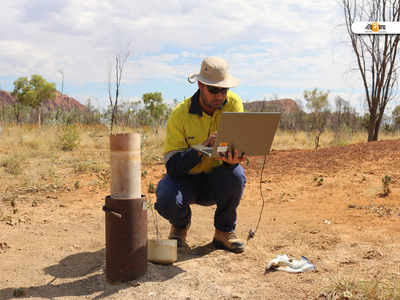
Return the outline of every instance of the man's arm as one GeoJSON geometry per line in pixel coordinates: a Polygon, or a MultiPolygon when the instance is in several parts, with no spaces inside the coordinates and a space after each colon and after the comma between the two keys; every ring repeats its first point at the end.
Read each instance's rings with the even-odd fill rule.
{"type": "Polygon", "coordinates": [[[165,155],[164,158],[168,175],[175,177],[182,176],[187,173],[201,161],[201,157],[195,149],[190,148],[187,142],[183,125],[184,119],[183,121],[182,116],[175,111],[171,115],[168,121],[167,125],[166,142],[165,140],[164,151],[165,155]]]}
{"type": "Polygon", "coordinates": [[[174,153],[169,152],[170,156],[166,162],[166,167],[168,175],[174,177],[178,177],[186,174],[201,161],[201,157],[198,152],[198,151],[192,148],[190,148],[184,151],[177,151],[174,153]]]}

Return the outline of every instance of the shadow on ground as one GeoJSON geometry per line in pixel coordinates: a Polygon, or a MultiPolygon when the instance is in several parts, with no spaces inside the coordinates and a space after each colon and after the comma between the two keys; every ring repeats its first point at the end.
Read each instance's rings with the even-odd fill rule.
{"type": "Polygon", "coordinates": [[[154,265],[148,262],[148,269],[145,275],[135,281],[117,285],[108,284],[105,279],[104,270],[105,248],[94,252],[83,252],[71,255],[64,258],[57,264],[45,268],[44,272],[54,277],[52,280],[45,284],[39,286],[23,287],[18,286],[11,288],[0,289],[0,298],[5,300],[15,298],[16,296],[29,298],[32,297],[39,297],[45,299],[53,299],[59,297],[72,297],[93,295],[99,293],[101,293],[92,299],[100,299],[118,292],[123,289],[132,288],[139,285],[136,283],[153,282],[160,282],[168,280],[183,272],[182,268],[173,265],[165,266],[154,265]]]}
{"type": "Polygon", "coordinates": [[[207,255],[211,253],[212,252],[217,250],[211,241],[209,243],[191,248],[187,246],[178,249],[178,256],[177,263],[185,261],[202,257],[207,255]]]}

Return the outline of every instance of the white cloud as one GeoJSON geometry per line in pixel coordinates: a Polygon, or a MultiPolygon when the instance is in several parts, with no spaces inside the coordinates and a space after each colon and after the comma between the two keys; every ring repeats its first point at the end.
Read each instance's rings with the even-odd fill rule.
{"type": "MultiPolygon", "coordinates": [[[[228,59],[233,74],[240,78],[244,86],[255,86],[267,89],[309,89],[315,87],[334,90],[347,89],[358,83],[356,74],[345,75],[353,59],[352,52],[340,45],[345,37],[344,28],[337,27],[343,20],[337,1],[253,0],[243,1],[233,0],[198,1],[190,0],[150,0],[146,1],[132,0],[35,0],[7,0],[2,3],[0,14],[0,26],[2,33],[0,44],[0,77],[15,77],[39,73],[54,81],[59,79],[58,71],[62,69],[69,84],[78,86],[88,82],[107,82],[109,69],[115,55],[127,50],[130,44],[133,53],[126,67],[126,84],[137,84],[151,80],[184,81],[189,73],[198,72],[202,58],[207,55],[219,55],[228,59]]],[[[86,96],[87,91],[81,91],[86,96]]]]}

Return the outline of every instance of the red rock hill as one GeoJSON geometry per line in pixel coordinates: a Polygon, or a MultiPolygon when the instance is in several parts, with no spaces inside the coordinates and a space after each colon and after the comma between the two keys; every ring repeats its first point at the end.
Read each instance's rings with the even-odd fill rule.
{"type": "MultiPolygon", "coordinates": [[[[86,106],[82,105],[82,104],[72,97],[70,97],[57,91],[57,95],[55,100],[49,101],[44,101],[43,105],[43,109],[49,111],[56,110],[60,109],[64,111],[69,111],[78,110],[83,112],[87,110],[86,106]]],[[[12,104],[17,100],[8,92],[0,89],[0,106],[3,105],[12,104]]]]}
{"type": "Polygon", "coordinates": [[[300,111],[300,109],[296,102],[294,100],[284,98],[286,99],[282,99],[267,101],[256,101],[248,102],[244,103],[244,109],[250,112],[273,111],[278,111],[284,113],[294,113],[300,111]]]}

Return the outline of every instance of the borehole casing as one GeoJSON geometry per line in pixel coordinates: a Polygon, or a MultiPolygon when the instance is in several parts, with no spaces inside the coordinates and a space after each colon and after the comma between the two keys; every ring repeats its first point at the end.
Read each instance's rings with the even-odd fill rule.
{"type": "Polygon", "coordinates": [[[145,274],[147,270],[147,202],[144,196],[141,195],[141,146],[140,135],[135,133],[119,134],[110,136],[111,163],[111,195],[106,197],[104,209],[105,210],[106,248],[106,266],[105,270],[106,280],[111,283],[116,284],[133,280],[145,274]]]}
{"type": "Polygon", "coordinates": [[[114,199],[136,199],[141,198],[141,141],[140,134],[136,133],[129,133],[127,134],[120,134],[110,135],[111,165],[111,197],[114,199]]]}

